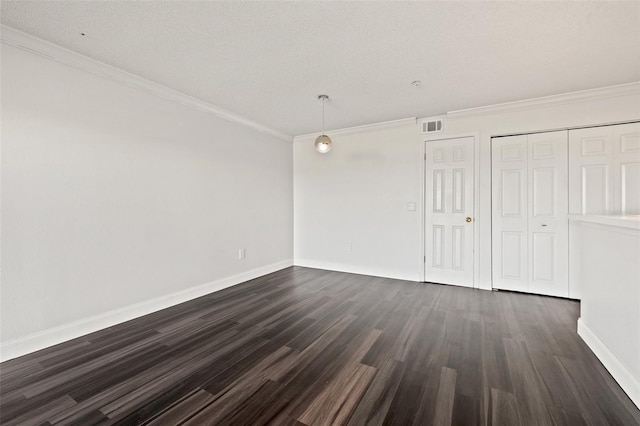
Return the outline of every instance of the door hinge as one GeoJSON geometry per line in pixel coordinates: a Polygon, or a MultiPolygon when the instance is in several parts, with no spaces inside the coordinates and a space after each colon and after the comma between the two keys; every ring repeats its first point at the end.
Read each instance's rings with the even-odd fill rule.
{"type": "Polygon", "coordinates": [[[427,158],[427,154],[425,152],[424,157],[425,162],[427,158]]]}

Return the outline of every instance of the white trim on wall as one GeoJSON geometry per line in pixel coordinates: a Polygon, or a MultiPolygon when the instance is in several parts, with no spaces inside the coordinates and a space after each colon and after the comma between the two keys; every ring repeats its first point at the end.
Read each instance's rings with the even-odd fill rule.
{"type": "MultiPolygon", "coordinates": [[[[357,133],[364,132],[376,131],[384,129],[414,124],[418,121],[416,117],[412,117],[408,118],[369,124],[333,130],[326,130],[325,133],[327,133],[331,136],[340,136],[357,133]]],[[[322,132],[313,132],[315,133],[304,134],[295,136],[294,143],[305,139],[319,136],[322,132]]]]}
{"type": "Polygon", "coordinates": [[[596,356],[607,370],[629,397],[634,402],[636,406],[640,407],[640,383],[634,378],[632,374],[627,368],[607,346],[588,326],[582,318],[579,318],[577,324],[577,333],[596,356]]]}
{"type": "Polygon", "coordinates": [[[248,271],[153,299],[100,314],[29,335],[21,338],[7,341],[0,346],[0,361],[5,361],[77,338],[134,319],[180,304],[268,274],[292,266],[294,261],[290,259],[261,267],[248,271]]]}
{"type": "Polygon", "coordinates": [[[0,42],[44,57],[63,64],[129,87],[141,90],[164,99],[176,102],[189,107],[212,114],[219,118],[252,128],[257,131],[271,135],[286,142],[292,142],[293,137],[274,128],[261,124],[235,113],[144,78],[98,61],[68,49],[7,26],[3,25],[0,28],[0,42]]]}
{"type": "Polygon", "coordinates": [[[307,259],[295,259],[294,266],[298,266],[317,269],[363,275],[400,280],[416,282],[416,278],[413,274],[395,270],[381,268],[363,267],[353,266],[348,264],[322,261],[307,259]]]}
{"type": "Polygon", "coordinates": [[[630,83],[572,92],[562,94],[533,98],[522,100],[478,107],[451,111],[446,113],[447,118],[458,118],[484,114],[499,113],[504,113],[544,107],[609,98],[635,94],[640,95],[640,81],[630,83]]]}
{"type": "MultiPolygon", "coordinates": [[[[639,123],[640,120],[636,119],[630,120],[609,122],[605,122],[593,124],[584,124],[576,126],[552,128],[547,128],[540,130],[524,130],[516,132],[510,132],[492,135],[490,138],[505,137],[510,136],[527,135],[535,133],[546,133],[560,131],[569,131],[573,130],[594,128],[601,127],[614,126],[626,124],[639,123]]],[[[640,103],[640,93],[638,100],[640,103]]]]}

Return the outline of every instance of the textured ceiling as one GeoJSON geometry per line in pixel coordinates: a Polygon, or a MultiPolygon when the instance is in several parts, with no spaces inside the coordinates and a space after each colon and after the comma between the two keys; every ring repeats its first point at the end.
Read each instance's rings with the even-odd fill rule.
{"type": "Polygon", "coordinates": [[[2,23],[26,32],[227,109],[292,135],[318,131],[321,124],[321,106],[315,95],[326,92],[332,98],[325,108],[328,130],[414,116],[423,117],[471,107],[631,82],[640,80],[640,2],[287,2],[91,1],[1,1],[2,23]],[[422,88],[411,87],[412,80],[422,80],[422,88]]]}

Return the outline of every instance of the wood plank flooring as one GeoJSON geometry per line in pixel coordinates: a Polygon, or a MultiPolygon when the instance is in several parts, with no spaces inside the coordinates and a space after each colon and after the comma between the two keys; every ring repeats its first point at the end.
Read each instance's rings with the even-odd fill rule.
{"type": "Polygon", "coordinates": [[[166,425],[382,425],[640,425],[640,413],[575,332],[580,304],[568,300],[503,292],[492,292],[432,284],[417,283],[297,267],[292,267],[242,284],[0,365],[0,424],[48,425],[137,424],[166,425]]]}

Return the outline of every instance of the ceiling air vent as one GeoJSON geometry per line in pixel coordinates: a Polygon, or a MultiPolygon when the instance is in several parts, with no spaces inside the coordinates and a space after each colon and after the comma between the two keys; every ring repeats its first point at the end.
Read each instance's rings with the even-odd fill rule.
{"type": "Polygon", "coordinates": [[[428,119],[430,120],[426,120],[422,121],[422,134],[428,134],[433,133],[442,132],[443,128],[443,126],[442,119],[432,119],[434,120],[428,119]]]}

